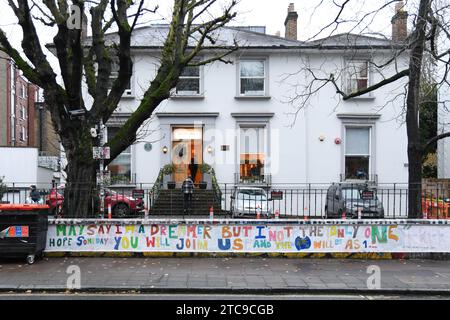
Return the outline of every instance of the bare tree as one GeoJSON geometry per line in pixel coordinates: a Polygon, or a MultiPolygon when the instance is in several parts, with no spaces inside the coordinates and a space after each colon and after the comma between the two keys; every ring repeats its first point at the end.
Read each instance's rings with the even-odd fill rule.
{"type": "MultiPolygon", "coordinates": [[[[9,5],[14,13],[23,32],[22,50],[25,55],[11,45],[10,39],[0,29],[0,49],[10,55],[28,80],[43,88],[45,102],[51,113],[52,122],[61,138],[68,162],[66,169],[67,179],[64,209],[68,216],[83,217],[92,211],[93,200],[96,196],[96,169],[99,165],[93,158],[92,147],[98,145],[99,141],[91,136],[90,129],[102,120],[105,124],[117,107],[132,75],[131,37],[140,17],[145,14],[156,12],[145,8],[144,0],[135,1],[123,0],[8,0],[9,5]],[[37,21],[48,27],[58,29],[54,40],[54,50],[58,61],[62,79],[62,85],[57,80],[57,76],[46,56],[36,26],[37,21]],[[81,21],[88,19],[84,13],[89,5],[92,36],[85,41],[87,31],[82,28],[69,28],[70,22],[74,18],[71,12],[79,12],[81,21]],[[119,66],[118,75],[110,89],[109,84],[113,61],[118,61],[119,66]],[[82,91],[85,78],[88,91],[93,100],[92,106],[86,106],[82,91]],[[114,28],[118,31],[113,41],[107,41],[107,32],[114,28]]],[[[206,42],[214,43],[217,30],[232,20],[237,14],[233,11],[238,1],[232,0],[221,7],[221,14],[215,16],[211,14],[213,6],[221,5],[218,0],[174,0],[172,17],[168,29],[168,33],[161,50],[160,66],[155,77],[145,92],[144,96],[137,109],[123,125],[113,139],[108,142],[111,152],[111,161],[136,140],[136,132],[147,120],[158,105],[170,96],[171,89],[175,87],[184,68],[191,65],[200,52],[204,49],[206,42]]],[[[197,66],[219,60],[227,62],[224,58],[238,48],[234,46],[217,51],[207,60],[194,61],[197,66]]]]}
{"type": "MultiPolygon", "coordinates": [[[[450,2],[443,0],[439,1],[425,0],[412,0],[407,3],[416,11],[409,15],[413,17],[413,27],[409,36],[402,38],[400,34],[394,34],[389,48],[385,48],[385,58],[383,62],[370,61],[372,69],[381,70],[388,66],[395,70],[391,75],[385,76],[378,82],[350,89],[343,86],[342,78],[352,70],[341,68],[331,74],[322,68],[314,69],[305,60],[298,73],[304,73],[308,79],[306,86],[296,86],[295,95],[290,100],[299,110],[308,106],[312,97],[318,94],[325,86],[332,85],[340,101],[348,101],[377,90],[391,84],[397,83],[405,88],[394,99],[404,99],[404,113],[400,116],[405,117],[408,142],[408,169],[409,177],[408,218],[418,218],[422,217],[421,203],[422,158],[426,150],[439,140],[450,136],[450,132],[443,132],[423,143],[419,134],[419,111],[421,82],[425,74],[424,58],[432,65],[434,70],[439,63],[440,74],[433,72],[434,80],[438,86],[449,86],[448,77],[450,66],[450,35],[449,31],[450,21],[450,2]],[[402,66],[401,57],[407,57],[407,66],[402,66]]],[[[406,19],[407,13],[403,8],[403,1],[395,0],[380,2],[375,10],[365,12],[359,20],[346,20],[345,15],[351,14],[349,7],[356,2],[351,0],[335,1],[328,5],[337,7],[337,13],[333,20],[328,23],[308,41],[304,45],[319,48],[343,25],[351,26],[346,38],[349,45],[349,52],[353,47],[355,56],[363,50],[369,54],[377,49],[376,47],[356,48],[352,41],[364,35],[370,34],[370,26],[375,17],[383,10],[391,8],[391,4],[396,3],[396,13],[406,19]],[[315,40],[315,38],[325,36],[322,40],[315,40]]],[[[315,9],[326,4],[323,0],[315,9]]],[[[384,107],[389,107],[389,100],[384,107]]]]}

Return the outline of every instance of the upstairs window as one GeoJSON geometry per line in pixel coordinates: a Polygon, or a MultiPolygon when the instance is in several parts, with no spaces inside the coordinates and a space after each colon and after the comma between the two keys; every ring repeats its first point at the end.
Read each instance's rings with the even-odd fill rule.
{"type": "MultiPolygon", "coordinates": [[[[119,73],[120,65],[118,60],[113,60],[111,63],[111,72],[109,78],[108,88],[111,89],[114,83],[114,82],[118,77],[119,73]]],[[[124,95],[131,95],[131,78],[130,80],[127,84],[126,89],[124,93],[124,95]]]]}
{"type": "Polygon", "coordinates": [[[23,125],[21,128],[21,132],[20,139],[22,141],[26,141],[26,129],[23,125]]]}
{"type": "Polygon", "coordinates": [[[26,108],[23,106],[21,106],[21,119],[26,119],[26,108]]]}
{"type": "Polygon", "coordinates": [[[184,68],[184,69],[181,75],[180,75],[178,83],[176,87],[176,95],[200,95],[200,66],[188,66],[184,68]]]}
{"type": "Polygon", "coordinates": [[[369,74],[370,70],[369,65],[369,60],[348,60],[346,69],[347,85],[347,93],[350,93],[362,90],[368,88],[369,84],[369,74]]]}
{"type": "Polygon", "coordinates": [[[240,95],[249,96],[264,96],[266,91],[265,84],[266,79],[265,60],[245,60],[240,62],[239,67],[239,74],[240,78],[239,81],[239,91],[240,95]]]}

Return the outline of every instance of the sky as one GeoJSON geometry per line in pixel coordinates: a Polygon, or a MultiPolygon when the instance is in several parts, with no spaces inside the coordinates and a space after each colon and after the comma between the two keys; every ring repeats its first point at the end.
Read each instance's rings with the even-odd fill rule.
{"type": "MultiPolygon", "coordinates": [[[[332,0],[240,0],[237,10],[238,15],[231,25],[247,25],[266,26],[266,33],[274,35],[278,30],[284,37],[284,23],[289,3],[294,3],[295,8],[299,15],[298,22],[298,34],[299,40],[307,40],[316,35],[325,25],[334,20],[339,8],[334,5],[332,0]]],[[[348,32],[360,19],[366,13],[378,6],[393,0],[355,0],[350,2],[351,7],[346,7],[344,19],[350,22],[341,24],[335,32],[348,32]]],[[[15,16],[7,4],[7,0],[0,0],[0,26],[5,32],[14,46],[20,50],[20,44],[22,37],[21,28],[17,25],[15,16]]],[[[367,34],[376,34],[380,33],[390,37],[391,30],[391,18],[394,12],[394,4],[390,4],[382,11],[369,19],[362,25],[369,27],[362,31],[367,34]]],[[[149,0],[144,4],[149,8],[153,8],[158,5],[157,13],[145,18],[145,23],[169,23],[172,1],[164,0],[149,0]]],[[[55,32],[38,23],[37,28],[43,44],[51,42],[55,32]]],[[[316,37],[320,38],[325,37],[332,32],[334,28],[330,28],[316,37]]],[[[219,0],[217,9],[230,0],[219,0]]],[[[344,0],[333,0],[338,3],[344,2],[344,0]]],[[[52,65],[57,61],[51,58],[52,65]]]]}

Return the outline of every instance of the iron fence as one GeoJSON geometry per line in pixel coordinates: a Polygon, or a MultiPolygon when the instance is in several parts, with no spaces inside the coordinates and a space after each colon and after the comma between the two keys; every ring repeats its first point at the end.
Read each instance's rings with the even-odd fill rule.
{"type": "MultiPolygon", "coordinates": [[[[108,217],[109,212],[113,218],[142,218],[146,216],[208,216],[212,208],[215,215],[221,217],[269,217],[315,219],[333,218],[360,219],[395,219],[408,217],[408,185],[403,183],[367,185],[361,184],[273,184],[269,186],[260,186],[228,184],[217,184],[204,190],[197,185],[194,189],[193,200],[186,205],[180,186],[168,190],[166,186],[160,185],[156,189],[154,184],[139,183],[131,185],[110,186],[106,189],[105,200],[105,212],[101,213],[98,211],[100,199],[98,190],[89,190],[92,212],[76,214],[80,217],[108,217]]],[[[450,200],[444,197],[449,194],[446,188],[436,185],[436,189],[427,188],[422,194],[422,213],[426,218],[448,219],[450,212],[450,200]]],[[[40,195],[40,203],[47,203],[50,207],[50,214],[58,216],[66,216],[62,210],[62,202],[67,200],[69,207],[71,199],[76,199],[63,188],[54,184],[40,184],[35,184],[40,195]]],[[[30,197],[30,183],[5,183],[4,192],[0,200],[6,203],[17,204],[34,202],[30,197]]],[[[89,192],[80,185],[71,192],[89,192]]]]}

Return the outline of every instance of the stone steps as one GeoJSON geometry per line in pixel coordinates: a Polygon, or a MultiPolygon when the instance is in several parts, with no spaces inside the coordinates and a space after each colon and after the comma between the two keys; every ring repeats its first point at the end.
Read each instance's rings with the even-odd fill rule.
{"type": "MultiPolygon", "coordinates": [[[[155,215],[183,215],[184,211],[184,196],[180,189],[176,189],[174,190],[161,190],[158,198],[149,213],[155,215]]],[[[211,190],[194,189],[191,205],[190,215],[208,215],[212,205],[214,209],[214,214],[223,214],[220,204],[216,199],[213,191],[211,190]]]]}

